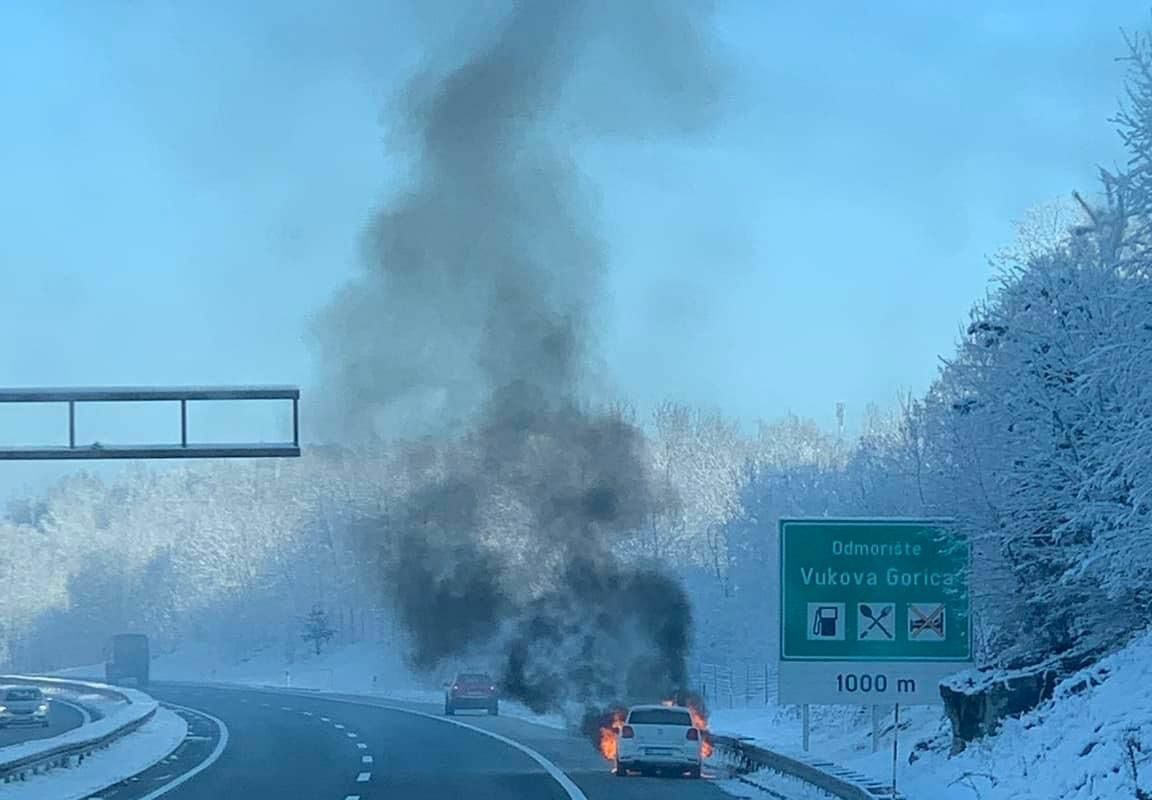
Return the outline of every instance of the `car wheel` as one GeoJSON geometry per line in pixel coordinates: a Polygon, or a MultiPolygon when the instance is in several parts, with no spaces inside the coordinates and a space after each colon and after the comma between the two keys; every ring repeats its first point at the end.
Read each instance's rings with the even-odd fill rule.
{"type": "Polygon", "coordinates": [[[499,708],[498,704],[493,704],[489,709],[489,714],[492,716],[499,716],[499,708]]]}
{"type": "Polygon", "coordinates": [[[614,775],[620,778],[627,777],[627,768],[618,761],[617,760],[614,775]]]}
{"type": "Polygon", "coordinates": [[[50,722],[46,720],[41,723],[41,727],[43,728],[47,728],[50,726],[50,722]]]}
{"type": "Polygon", "coordinates": [[[693,779],[697,779],[701,777],[701,767],[697,765],[690,768],[688,772],[688,776],[693,779]]]}
{"type": "Polygon", "coordinates": [[[453,716],[455,714],[455,710],[451,705],[446,705],[444,711],[445,715],[449,716],[453,716]]]}

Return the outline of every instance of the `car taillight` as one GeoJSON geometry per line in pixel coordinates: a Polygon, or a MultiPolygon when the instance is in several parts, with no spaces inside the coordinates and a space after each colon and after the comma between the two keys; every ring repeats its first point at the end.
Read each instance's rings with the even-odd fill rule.
{"type": "Polygon", "coordinates": [[[455,684],[451,687],[454,692],[459,690],[459,686],[455,684]]]}
{"type": "Polygon", "coordinates": [[[687,731],[687,739],[691,741],[699,741],[699,732],[694,726],[687,731]]]}
{"type": "Polygon", "coordinates": [[[621,730],[621,738],[634,738],[634,731],[632,727],[628,725],[624,725],[621,730]]]}

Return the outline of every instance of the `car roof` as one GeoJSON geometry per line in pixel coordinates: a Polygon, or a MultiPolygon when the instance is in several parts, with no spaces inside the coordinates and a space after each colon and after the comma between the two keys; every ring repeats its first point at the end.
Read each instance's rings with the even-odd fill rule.
{"type": "Polygon", "coordinates": [[[691,710],[684,706],[680,706],[661,704],[642,704],[629,707],[629,712],[637,710],[671,710],[689,712],[691,710]]]}
{"type": "Polygon", "coordinates": [[[21,685],[0,685],[0,691],[5,692],[12,690],[30,690],[41,691],[40,687],[21,685]]]}

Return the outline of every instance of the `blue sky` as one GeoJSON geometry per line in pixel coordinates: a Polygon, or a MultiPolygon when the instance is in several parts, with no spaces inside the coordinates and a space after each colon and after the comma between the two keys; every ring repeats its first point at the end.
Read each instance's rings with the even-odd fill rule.
{"type": "MultiPolygon", "coordinates": [[[[1011,220],[1030,206],[1093,184],[1095,168],[1123,156],[1108,122],[1121,90],[1121,28],[1138,29],[1152,20],[1143,4],[965,3],[777,3],[722,1],[719,28],[733,65],[728,116],[709,144],[583,144],[575,155],[596,190],[612,270],[599,351],[618,390],[644,408],[664,398],[711,405],[746,420],[795,412],[831,425],[835,402],[845,401],[851,421],[868,402],[890,403],[899,389],[924,390],[992,273],[986,257],[1012,238],[1011,220]]],[[[432,12],[412,15],[401,2],[97,3],[48,1],[0,5],[0,176],[0,338],[0,385],[228,383],[293,382],[317,393],[307,322],[357,267],[361,230],[375,208],[402,184],[385,145],[386,102],[438,40],[432,12]]],[[[0,416],[5,442],[43,429],[45,423],[0,416]]],[[[41,473],[30,465],[2,465],[0,486],[41,473]]],[[[465,4],[442,1],[425,7],[458,14],[465,4]]],[[[472,3],[472,15],[500,4],[472,3]]]]}

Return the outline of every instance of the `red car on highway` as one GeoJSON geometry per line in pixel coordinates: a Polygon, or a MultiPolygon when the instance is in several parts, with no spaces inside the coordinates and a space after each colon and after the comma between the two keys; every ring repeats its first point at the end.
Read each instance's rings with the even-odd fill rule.
{"type": "Polygon", "coordinates": [[[454,715],[456,711],[466,709],[487,710],[490,715],[499,715],[499,701],[497,687],[491,676],[483,672],[462,672],[457,675],[454,681],[445,685],[445,700],[444,711],[445,715],[454,715]]]}

